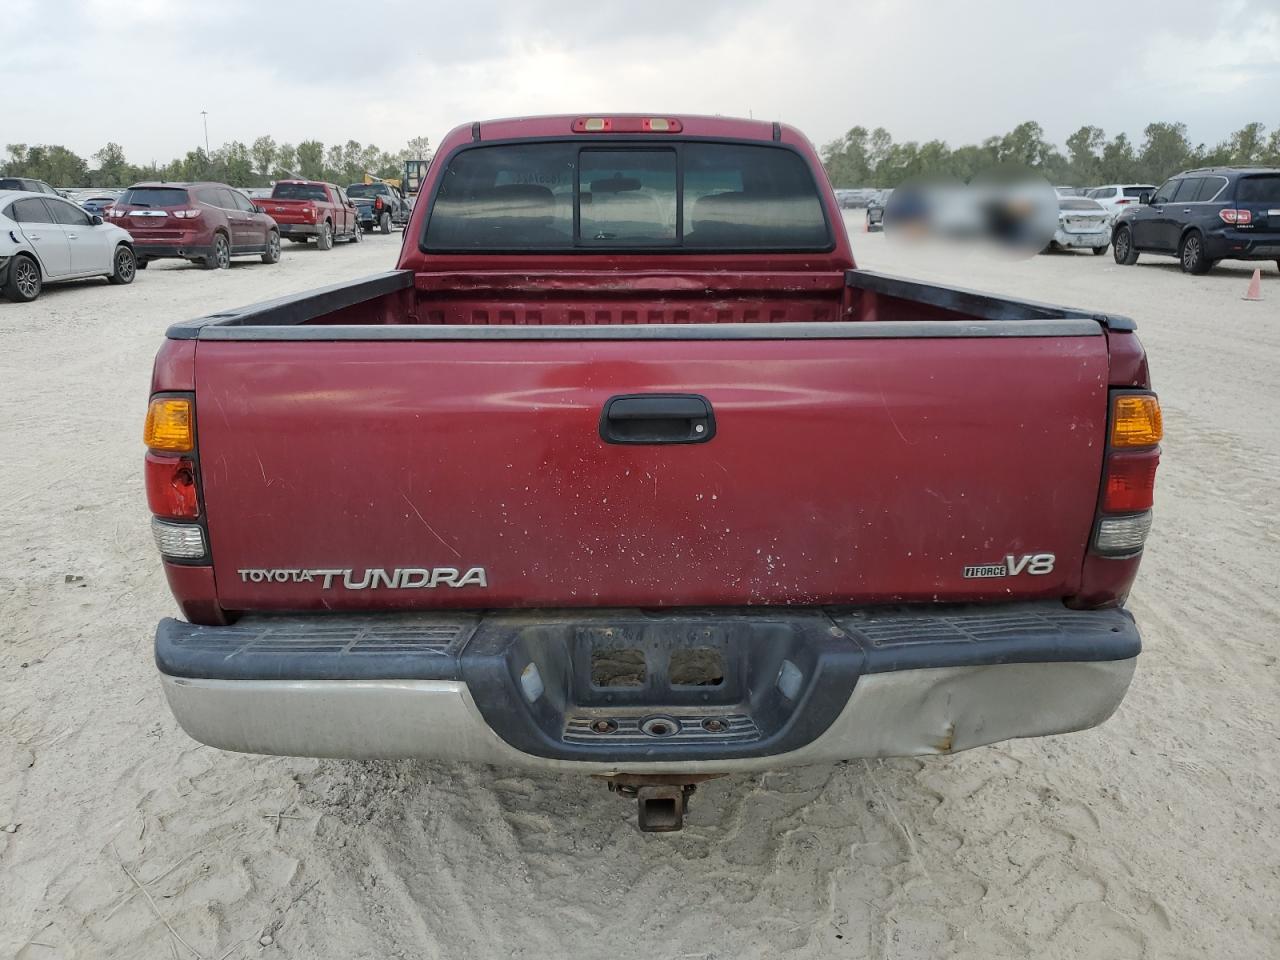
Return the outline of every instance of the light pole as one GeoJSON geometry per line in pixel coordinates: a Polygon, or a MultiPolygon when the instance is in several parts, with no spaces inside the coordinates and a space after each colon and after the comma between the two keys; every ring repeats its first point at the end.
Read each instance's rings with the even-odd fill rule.
{"type": "Polygon", "coordinates": [[[202,110],[201,115],[203,119],[205,144],[206,150],[206,157],[210,156],[210,150],[209,146],[207,122],[207,111],[202,110]]]}

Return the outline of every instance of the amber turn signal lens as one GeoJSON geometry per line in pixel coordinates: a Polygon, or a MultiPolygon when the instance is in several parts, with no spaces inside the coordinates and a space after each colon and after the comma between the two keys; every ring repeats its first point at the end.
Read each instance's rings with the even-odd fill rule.
{"type": "Polygon", "coordinates": [[[1112,423],[1111,440],[1112,447],[1127,448],[1154,446],[1161,441],[1163,434],[1162,417],[1158,399],[1153,395],[1128,394],[1116,397],[1112,423]]]}
{"type": "Polygon", "coordinates": [[[192,405],[190,399],[175,397],[157,397],[150,400],[144,430],[144,441],[151,450],[177,452],[190,452],[193,448],[193,430],[192,405]]]}

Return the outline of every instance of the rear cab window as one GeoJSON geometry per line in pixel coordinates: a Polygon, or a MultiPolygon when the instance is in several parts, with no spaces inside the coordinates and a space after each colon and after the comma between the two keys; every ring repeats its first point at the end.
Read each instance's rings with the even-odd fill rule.
{"type": "Polygon", "coordinates": [[[182,188],[160,187],[144,187],[127,189],[117,203],[123,205],[164,208],[186,206],[189,202],[187,190],[182,188]]]}
{"type": "Polygon", "coordinates": [[[561,250],[648,249],[673,251],[821,251],[834,244],[816,183],[805,161],[790,149],[756,144],[684,142],[659,145],[593,141],[557,143],[515,143],[467,148],[454,155],[441,177],[420,247],[425,252],[487,251],[512,252],[561,250]]]}
{"type": "Polygon", "coordinates": [[[275,187],[272,194],[272,199],[308,200],[312,201],[323,202],[327,200],[327,196],[323,187],[319,185],[288,183],[278,183],[275,187]]]}
{"type": "Polygon", "coordinates": [[[1131,198],[1139,198],[1143,193],[1152,191],[1155,187],[1148,185],[1141,186],[1123,187],[1123,196],[1131,198]]]}

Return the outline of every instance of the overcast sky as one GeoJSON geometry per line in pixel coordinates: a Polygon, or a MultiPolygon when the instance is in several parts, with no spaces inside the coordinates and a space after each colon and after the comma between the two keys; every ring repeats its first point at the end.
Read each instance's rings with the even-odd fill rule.
{"type": "Polygon", "coordinates": [[[2,142],[61,143],[87,157],[109,140],[121,143],[131,162],[165,161],[203,142],[200,110],[207,110],[211,144],[272,134],[279,142],[356,140],[396,151],[412,136],[427,135],[435,145],[450,127],[483,118],[540,113],[719,113],[791,121],[821,145],[856,124],[887,127],[898,140],[943,138],[956,147],[1037,119],[1055,143],[1086,122],[1139,139],[1143,125],[1154,120],[1183,120],[1193,142],[1214,144],[1249,120],[1280,126],[1280,0],[1165,0],[1157,2],[1002,0],[869,0],[489,0],[390,2],[231,0],[3,0],[5,94],[0,101],[2,142]]]}

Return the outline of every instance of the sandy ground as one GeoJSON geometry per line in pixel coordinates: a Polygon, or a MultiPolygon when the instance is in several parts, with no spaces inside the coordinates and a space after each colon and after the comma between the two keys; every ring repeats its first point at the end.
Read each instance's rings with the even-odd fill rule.
{"type": "Polygon", "coordinates": [[[697,795],[688,828],[679,836],[638,835],[631,806],[578,777],[533,778],[494,768],[250,758],[198,747],[177,728],[160,696],[149,649],[153,625],[173,610],[146,527],[140,434],[152,357],[169,322],[391,267],[399,235],[325,253],[289,247],[279,268],[246,261],[223,273],[158,263],[126,289],[91,281],[48,291],[36,305],[0,305],[0,824],[18,827],[0,834],[0,958],[311,958],[630,957],[681,958],[938,957],[1259,958],[1280,956],[1280,735],[1280,555],[1276,525],[1280,443],[1280,275],[1267,264],[1263,303],[1241,301],[1252,267],[1226,263],[1210,277],[1184,277],[1170,259],[1119,269],[1108,256],[1052,255],[1014,264],[919,253],[858,232],[854,243],[865,267],[1136,316],[1162,396],[1168,426],[1155,529],[1132,605],[1147,642],[1132,691],[1114,719],[1095,731],[923,760],[857,763],[713,782],[697,795]]]}

